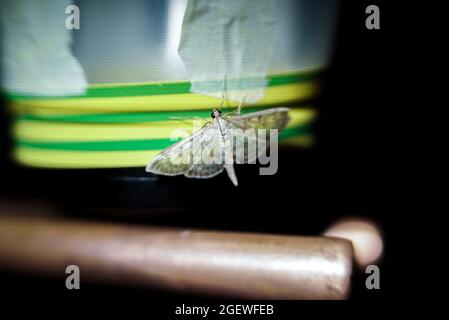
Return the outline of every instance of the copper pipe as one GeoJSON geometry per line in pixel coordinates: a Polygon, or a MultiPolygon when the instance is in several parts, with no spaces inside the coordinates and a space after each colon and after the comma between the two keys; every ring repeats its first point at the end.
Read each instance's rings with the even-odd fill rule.
{"type": "Polygon", "coordinates": [[[0,267],[17,270],[66,276],[65,269],[68,264],[75,264],[80,268],[81,280],[91,278],[114,282],[137,283],[143,285],[245,298],[280,299],[345,299],[349,290],[353,251],[349,241],[333,238],[266,235],[245,233],[201,231],[166,228],[154,228],[59,219],[0,216],[0,267]]]}

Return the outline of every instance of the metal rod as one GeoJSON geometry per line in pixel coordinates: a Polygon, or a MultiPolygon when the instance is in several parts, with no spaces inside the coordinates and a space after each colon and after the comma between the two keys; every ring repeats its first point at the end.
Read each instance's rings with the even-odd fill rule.
{"type": "Polygon", "coordinates": [[[75,264],[80,268],[81,282],[85,278],[115,282],[136,283],[184,291],[192,291],[244,298],[281,299],[344,299],[348,295],[352,265],[353,252],[350,242],[342,239],[321,237],[301,237],[229,232],[219,232],[165,228],[156,228],[50,218],[35,219],[28,217],[0,216],[0,267],[24,271],[65,276],[66,265],[75,264]]]}

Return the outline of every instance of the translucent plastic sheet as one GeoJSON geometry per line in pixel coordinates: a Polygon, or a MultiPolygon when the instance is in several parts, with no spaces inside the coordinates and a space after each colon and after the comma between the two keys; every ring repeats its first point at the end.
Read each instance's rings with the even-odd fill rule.
{"type": "Polygon", "coordinates": [[[57,96],[83,94],[87,86],[83,70],[77,60],[70,52],[70,47],[72,40],[70,30],[66,29],[65,21],[68,16],[65,11],[67,6],[72,3],[67,0],[6,0],[1,2],[2,8],[0,12],[2,51],[2,87],[8,91],[14,93],[34,95],[57,96]]]}
{"type": "Polygon", "coordinates": [[[253,103],[263,97],[266,85],[266,74],[271,62],[273,47],[274,20],[273,13],[273,0],[189,0],[187,6],[183,22],[179,53],[188,71],[192,84],[191,91],[219,98],[225,95],[225,99],[240,102],[244,98],[246,103],[253,103]]]}

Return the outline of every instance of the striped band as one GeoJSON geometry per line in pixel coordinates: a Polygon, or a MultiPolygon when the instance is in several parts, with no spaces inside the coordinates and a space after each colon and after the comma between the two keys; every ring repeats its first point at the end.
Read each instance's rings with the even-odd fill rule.
{"type": "MultiPolygon", "coordinates": [[[[156,154],[176,141],[171,138],[174,129],[184,128],[191,131],[195,122],[196,126],[210,118],[210,110],[221,102],[214,98],[189,92],[190,82],[164,82],[166,83],[126,84],[103,84],[91,85],[85,95],[66,97],[35,97],[10,94],[9,98],[14,112],[13,135],[15,139],[14,157],[17,162],[26,166],[53,168],[104,168],[144,166],[156,154]]],[[[290,115],[292,120],[280,136],[285,143],[300,145],[307,145],[311,143],[310,127],[316,113],[308,103],[318,94],[318,71],[274,75],[270,76],[265,96],[257,105],[243,108],[242,113],[253,112],[272,107],[285,106],[291,107],[290,115]]],[[[222,109],[225,113],[236,108],[231,104],[222,109]]]]}

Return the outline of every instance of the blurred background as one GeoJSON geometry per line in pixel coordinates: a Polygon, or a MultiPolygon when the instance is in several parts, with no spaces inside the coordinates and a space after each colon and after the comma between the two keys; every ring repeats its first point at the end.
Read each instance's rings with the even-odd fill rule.
{"type": "MultiPolygon", "coordinates": [[[[381,30],[367,30],[365,26],[365,9],[370,3],[363,1],[279,1],[278,12],[282,22],[279,27],[287,37],[279,38],[272,70],[281,71],[320,69],[321,94],[304,103],[318,111],[313,126],[313,144],[305,148],[281,148],[278,173],[273,176],[259,176],[256,166],[237,166],[236,171],[241,184],[235,189],[223,174],[209,181],[143,176],[140,168],[124,168],[81,170],[56,170],[29,168],[15,164],[9,157],[14,144],[9,128],[15,116],[6,108],[7,100],[4,94],[1,104],[0,210],[7,212],[23,207],[37,215],[50,209],[59,215],[93,220],[146,225],[185,227],[294,235],[322,235],[343,236],[354,240],[357,262],[354,270],[350,299],[360,301],[385,298],[388,290],[389,219],[392,213],[388,204],[391,194],[388,136],[385,130],[389,121],[386,101],[390,89],[384,83],[388,54],[383,41],[388,25],[388,17],[381,16],[381,30]],[[364,264],[378,264],[382,271],[382,290],[366,290],[364,264]],[[215,204],[218,197],[221,205],[215,204]]],[[[74,33],[73,54],[82,65],[89,83],[182,80],[187,76],[177,56],[166,55],[174,50],[177,39],[169,30],[178,30],[182,1],[131,1],[125,6],[113,1],[77,1],[81,9],[82,28],[74,33]],[[155,43],[163,44],[164,50],[153,50],[150,46],[155,43]],[[171,28],[160,30],[157,26],[169,24],[171,28]],[[100,8],[105,8],[101,16],[96,15],[100,8]]],[[[45,289],[48,294],[65,291],[59,280],[17,273],[10,270],[1,272],[2,289],[11,292],[45,289]]],[[[98,295],[130,294],[158,299],[185,299],[191,296],[161,291],[90,283],[83,286],[98,295]]]]}

